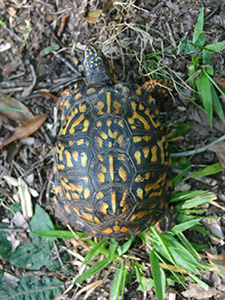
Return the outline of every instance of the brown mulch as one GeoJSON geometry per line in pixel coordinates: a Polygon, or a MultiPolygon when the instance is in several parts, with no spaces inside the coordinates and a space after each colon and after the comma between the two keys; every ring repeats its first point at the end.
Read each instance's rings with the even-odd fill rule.
{"type": "MultiPolygon", "coordinates": [[[[0,99],[14,99],[23,104],[34,116],[47,113],[47,119],[43,126],[35,133],[30,136],[18,140],[0,151],[0,195],[11,195],[5,199],[11,203],[16,200],[10,196],[15,192],[15,188],[4,180],[3,176],[8,175],[17,178],[21,176],[29,186],[38,191],[39,195],[34,201],[41,205],[52,217],[53,222],[57,223],[52,206],[52,199],[54,195],[53,174],[53,157],[59,123],[55,107],[56,99],[64,89],[80,87],[84,84],[82,78],[83,73],[82,54],[87,44],[94,44],[106,55],[114,67],[118,80],[133,82],[141,84],[148,78],[144,62],[149,54],[169,48],[168,55],[159,55],[162,65],[166,66],[166,71],[175,81],[186,80],[187,68],[190,61],[190,55],[178,56],[174,48],[178,46],[180,40],[186,36],[191,41],[193,32],[201,6],[202,0],[190,1],[185,0],[177,1],[116,1],[112,7],[97,18],[94,23],[88,21],[89,12],[98,10],[97,1],[63,0],[59,1],[51,0],[22,1],[14,0],[10,1],[4,0],[0,6],[0,19],[5,25],[0,25],[0,99]],[[58,44],[60,49],[52,49],[48,55],[45,49],[58,44]]],[[[214,127],[210,129],[204,112],[196,107],[174,90],[173,97],[160,104],[163,122],[169,121],[190,125],[189,130],[182,139],[176,142],[179,151],[185,151],[190,149],[199,148],[210,143],[225,133],[225,125],[218,118],[214,118],[214,127]]],[[[223,0],[205,0],[204,4],[205,14],[205,24],[204,28],[207,38],[207,45],[225,40],[225,5],[223,0]]],[[[200,181],[192,180],[188,181],[188,189],[208,189],[218,194],[218,201],[222,207],[225,201],[225,171],[200,181]]],[[[218,158],[214,152],[206,151],[190,158],[194,170],[217,162],[218,158]]],[[[2,140],[10,132],[21,123],[0,113],[0,136],[2,140]]],[[[124,299],[155,299],[152,294],[143,295],[137,288],[137,283],[132,283],[126,292],[124,299]]],[[[90,299],[109,299],[111,280],[110,276],[102,287],[98,287],[90,299]]],[[[224,55],[213,55],[212,64],[219,76],[223,77],[225,73],[224,55]]],[[[221,217],[219,225],[225,233],[225,224],[224,211],[210,205],[207,209],[207,214],[221,217]]],[[[179,299],[195,299],[193,291],[195,287],[190,285],[190,294],[181,295],[180,287],[173,287],[179,299]]],[[[211,272],[208,279],[211,285],[217,284],[224,285],[223,281],[218,279],[217,275],[211,272]]],[[[7,208],[2,203],[0,210],[0,216],[2,220],[7,208]]],[[[70,299],[77,288],[74,287],[63,299],[70,299]]],[[[221,98],[224,108],[225,99],[221,98]]],[[[182,190],[183,186],[176,188],[182,190]]],[[[186,92],[190,94],[188,88],[186,92]]]]}

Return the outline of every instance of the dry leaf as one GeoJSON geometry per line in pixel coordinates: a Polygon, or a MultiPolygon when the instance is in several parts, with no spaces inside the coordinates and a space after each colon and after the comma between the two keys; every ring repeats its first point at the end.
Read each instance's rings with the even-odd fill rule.
{"type": "Polygon", "coordinates": [[[21,206],[23,214],[23,215],[25,219],[30,218],[33,216],[33,210],[32,206],[31,195],[30,195],[28,187],[24,180],[20,177],[18,179],[19,186],[18,187],[18,191],[21,202],[21,206]]]}
{"type": "Polygon", "coordinates": [[[0,149],[9,144],[19,139],[26,137],[30,135],[39,129],[42,124],[43,124],[47,117],[47,114],[43,114],[36,116],[29,120],[22,125],[15,128],[13,132],[12,132],[1,141],[0,142],[0,149]]]}
{"type": "Polygon", "coordinates": [[[33,118],[33,114],[30,111],[23,103],[19,101],[14,98],[10,97],[0,97],[0,113],[12,120],[14,121],[25,122],[32,118],[33,118]],[[14,111],[11,109],[15,109],[20,111],[14,111]]]}
{"type": "Polygon", "coordinates": [[[213,79],[218,86],[223,90],[225,91],[225,78],[217,77],[213,77],[213,79]]]}
{"type": "Polygon", "coordinates": [[[5,65],[2,72],[4,78],[7,78],[8,76],[19,68],[21,64],[19,61],[16,60],[12,61],[12,62],[5,65]]]}
{"type": "Polygon", "coordinates": [[[214,296],[219,292],[215,289],[217,288],[209,288],[206,292],[199,284],[195,283],[197,284],[191,284],[189,287],[189,289],[183,292],[182,293],[183,296],[189,298],[196,299],[204,299],[204,298],[208,299],[213,296],[214,296]]]}
{"type": "Polygon", "coordinates": [[[219,256],[217,253],[213,253],[213,251],[209,249],[205,251],[207,255],[209,262],[217,271],[221,277],[225,279],[225,251],[223,251],[219,256]]]}
{"type": "Polygon", "coordinates": [[[110,9],[113,5],[114,0],[107,0],[103,1],[100,1],[100,4],[96,10],[92,10],[88,11],[86,17],[85,15],[85,19],[89,22],[95,23],[102,13],[105,12],[110,9]]]}
{"type": "Polygon", "coordinates": [[[39,90],[38,92],[37,90],[37,94],[38,94],[48,99],[58,100],[58,97],[49,92],[45,91],[43,91],[39,90]]]}
{"type": "Polygon", "coordinates": [[[211,151],[216,153],[219,161],[224,169],[225,167],[225,142],[224,141],[208,146],[207,149],[211,151]]]}

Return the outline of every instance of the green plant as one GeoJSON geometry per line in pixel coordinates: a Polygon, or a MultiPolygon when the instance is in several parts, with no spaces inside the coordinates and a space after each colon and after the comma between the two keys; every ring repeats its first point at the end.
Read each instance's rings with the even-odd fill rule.
{"type": "Polygon", "coordinates": [[[214,71],[213,67],[211,64],[211,55],[219,52],[225,49],[225,41],[220,42],[208,45],[206,43],[206,35],[203,31],[204,21],[204,9],[203,4],[198,17],[193,36],[191,43],[188,40],[186,36],[180,43],[178,50],[178,54],[185,50],[187,54],[192,54],[191,62],[188,69],[188,76],[191,88],[198,91],[201,100],[207,116],[208,122],[212,128],[213,116],[213,109],[224,123],[225,120],[222,107],[216,92],[217,91],[224,95],[223,91],[218,86],[213,79],[214,71]]]}

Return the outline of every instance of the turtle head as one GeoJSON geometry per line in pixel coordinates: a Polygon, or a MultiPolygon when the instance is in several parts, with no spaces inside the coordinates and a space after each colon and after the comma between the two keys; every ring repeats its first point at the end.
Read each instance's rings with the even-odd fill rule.
{"type": "Polygon", "coordinates": [[[85,82],[87,85],[92,84],[107,84],[112,85],[116,83],[115,74],[112,67],[109,65],[108,61],[102,52],[91,45],[88,45],[85,50],[84,52],[83,61],[83,65],[85,69],[85,82]]]}

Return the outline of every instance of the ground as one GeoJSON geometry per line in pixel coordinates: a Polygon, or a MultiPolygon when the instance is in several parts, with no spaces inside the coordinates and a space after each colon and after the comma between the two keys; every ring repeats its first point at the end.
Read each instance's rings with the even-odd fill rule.
{"type": "MultiPolygon", "coordinates": [[[[190,128],[184,136],[173,143],[182,152],[207,145],[225,133],[225,124],[218,118],[214,117],[214,126],[210,129],[204,112],[195,106],[176,89],[181,84],[184,91],[190,95],[190,90],[184,86],[187,75],[187,68],[190,63],[191,56],[184,53],[177,55],[177,48],[180,42],[185,36],[191,41],[202,1],[138,1],[104,1],[104,9],[107,3],[109,9],[96,16],[102,4],[95,1],[65,0],[8,1],[0,1],[0,21],[3,22],[0,27],[0,102],[6,99],[12,103],[20,103],[29,110],[22,118],[22,122],[26,121],[31,112],[34,116],[47,113],[45,124],[35,133],[11,144],[1,150],[0,157],[1,182],[0,193],[6,196],[9,205],[17,201],[12,196],[16,189],[13,184],[3,178],[6,174],[16,178],[21,176],[27,185],[38,192],[38,196],[32,200],[41,206],[49,213],[54,223],[60,224],[54,217],[52,202],[54,196],[53,173],[53,158],[59,124],[55,108],[56,99],[65,88],[76,88],[84,85],[83,78],[82,55],[86,45],[90,43],[101,49],[115,69],[117,80],[141,84],[149,78],[146,62],[149,54],[158,53],[158,67],[162,66],[166,75],[177,83],[170,98],[159,104],[163,123],[189,124],[190,128]]],[[[205,0],[204,4],[205,22],[204,29],[208,44],[224,41],[225,37],[225,6],[224,1],[205,0]]],[[[198,181],[193,179],[175,189],[208,189],[218,194],[218,204],[224,207],[225,195],[225,172],[198,181]]],[[[194,171],[218,161],[216,153],[212,151],[206,151],[190,158],[194,171]]],[[[0,135],[2,139],[17,126],[21,124],[12,117],[8,118],[5,114],[0,114],[0,135]]],[[[215,70],[215,76],[224,76],[224,54],[212,56],[212,64],[215,70]]],[[[98,288],[92,295],[92,299],[108,299],[111,281],[109,277],[105,285],[98,288]]],[[[224,233],[225,224],[224,211],[212,205],[207,208],[207,214],[221,217],[218,225],[224,233]]],[[[125,299],[151,299],[138,290],[135,283],[129,286],[130,291],[125,294],[125,299]]],[[[3,201],[0,210],[1,219],[4,220],[7,207],[3,201]]],[[[191,295],[181,296],[179,286],[176,291],[178,299],[187,299],[191,295]]],[[[212,285],[220,279],[212,272],[210,280],[212,285]]],[[[63,299],[70,299],[75,291],[74,287],[63,299]]],[[[4,261],[1,268],[10,268],[4,261]]],[[[66,277],[62,276],[62,280],[66,283],[66,277]]],[[[75,246],[68,243],[68,248],[75,246]]],[[[224,99],[220,98],[224,107],[224,99]]]]}

